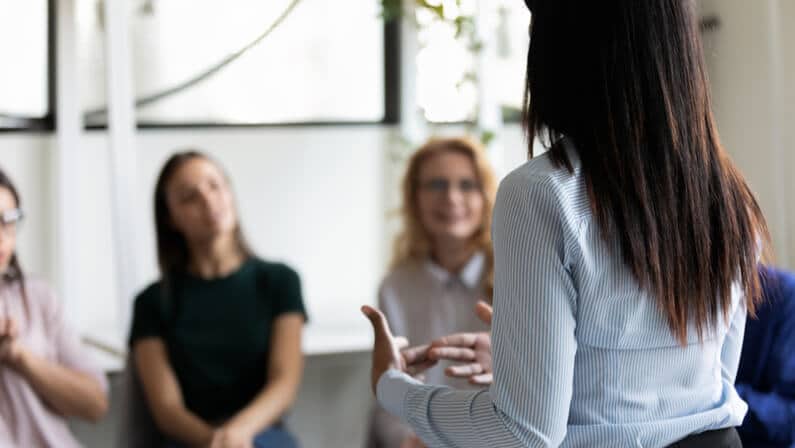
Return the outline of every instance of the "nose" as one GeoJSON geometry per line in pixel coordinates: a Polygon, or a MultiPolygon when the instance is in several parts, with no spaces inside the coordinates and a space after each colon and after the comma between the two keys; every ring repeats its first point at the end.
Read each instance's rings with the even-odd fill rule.
{"type": "Polygon", "coordinates": [[[206,209],[212,208],[213,199],[212,192],[205,188],[201,188],[198,195],[200,200],[201,205],[206,209]]]}
{"type": "Polygon", "coordinates": [[[462,200],[463,195],[460,188],[456,185],[452,184],[447,189],[445,194],[445,198],[447,202],[452,203],[457,203],[462,200]]]}

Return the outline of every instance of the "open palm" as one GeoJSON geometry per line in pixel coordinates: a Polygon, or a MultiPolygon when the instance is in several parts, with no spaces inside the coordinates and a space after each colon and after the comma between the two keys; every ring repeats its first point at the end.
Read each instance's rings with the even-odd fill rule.
{"type": "MultiPolygon", "coordinates": [[[[481,385],[490,385],[493,379],[492,370],[492,355],[490,334],[486,332],[471,332],[469,333],[458,333],[440,338],[432,342],[428,355],[430,359],[452,361],[459,364],[448,367],[445,372],[448,376],[464,378],[468,378],[471,383],[481,385]]],[[[479,302],[476,308],[476,312],[482,321],[490,325],[493,312],[491,307],[483,302],[479,302]]]]}

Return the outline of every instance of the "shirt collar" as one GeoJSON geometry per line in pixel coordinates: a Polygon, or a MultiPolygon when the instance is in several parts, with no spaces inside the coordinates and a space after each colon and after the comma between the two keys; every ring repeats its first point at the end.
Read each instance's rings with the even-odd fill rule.
{"type": "Polygon", "coordinates": [[[478,251],[470,258],[457,275],[450,272],[429,259],[425,261],[425,268],[431,276],[441,283],[447,285],[457,280],[470,289],[474,289],[480,285],[485,265],[485,256],[482,252],[478,251]]]}

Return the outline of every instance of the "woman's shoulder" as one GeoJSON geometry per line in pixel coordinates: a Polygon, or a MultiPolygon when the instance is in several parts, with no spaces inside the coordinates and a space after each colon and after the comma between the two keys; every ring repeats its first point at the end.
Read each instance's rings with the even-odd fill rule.
{"type": "Polygon", "coordinates": [[[557,166],[548,155],[544,154],[529,161],[514,170],[505,177],[500,185],[498,196],[503,196],[503,201],[507,197],[513,197],[519,204],[523,204],[534,209],[541,207],[556,209],[563,209],[568,217],[577,220],[590,216],[590,205],[586,187],[578,166],[574,165],[572,171],[564,166],[557,166]]]}
{"type": "MultiPolygon", "coordinates": [[[[47,308],[54,307],[58,305],[57,299],[54,290],[48,282],[40,276],[27,274],[24,279],[24,284],[26,299],[27,300],[43,308],[47,308]]],[[[11,285],[15,290],[19,290],[20,292],[18,284],[11,285]]]]}
{"type": "Polygon", "coordinates": [[[157,303],[160,299],[162,295],[162,280],[157,280],[149,284],[139,292],[136,296],[134,301],[137,307],[140,304],[148,304],[157,303]]]}
{"type": "Polygon", "coordinates": [[[767,306],[774,307],[785,312],[779,314],[785,316],[790,317],[795,310],[795,273],[785,270],[768,266],[760,266],[760,274],[765,300],[763,306],[767,306]]]}
{"type": "Polygon", "coordinates": [[[35,274],[26,274],[24,280],[25,287],[28,293],[32,295],[53,295],[54,291],[49,282],[40,276],[35,274]]]}
{"type": "Polygon", "coordinates": [[[571,186],[571,184],[580,184],[582,179],[581,170],[581,166],[579,158],[571,145],[567,143],[565,147],[570,148],[566,153],[570,166],[558,162],[552,158],[549,152],[534,157],[518,167],[508,174],[503,181],[502,184],[539,185],[547,185],[551,188],[563,189],[571,186]]]}
{"type": "Polygon", "coordinates": [[[298,278],[299,276],[297,271],[292,267],[286,263],[278,261],[267,260],[256,256],[248,260],[246,264],[250,264],[254,268],[253,271],[260,275],[270,278],[298,278]]]}
{"type": "Polygon", "coordinates": [[[47,280],[37,275],[25,274],[24,279],[20,280],[19,279],[4,283],[2,287],[5,293],[20,298],[19,304],[24,302],[27,310],[37,316],[36,318],[48,318],[54,316],[57,318],[61,313],[62,306],[54,290],[47,280]]]}
{"type": "Polygon", "coordinates": [[[422,262],[414,259],[407,259],[393,266],[386,274],[382,280],[380,287],[381,291],[400,289],[402,285],[410,284],[411,285],[417,284],[417,279],[423,275],[422,262]]]}

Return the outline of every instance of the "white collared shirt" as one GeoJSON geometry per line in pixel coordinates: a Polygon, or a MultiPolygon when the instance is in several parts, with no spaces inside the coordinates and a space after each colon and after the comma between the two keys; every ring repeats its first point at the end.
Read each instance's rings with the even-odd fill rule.
{"type": "MultiPolygon", "coordinates": [[[[477,319],[474,309],[477,300],[486,300],[483,282],[485,263],[485,255],[479,252],[472,256],[458,274],[453,274],[430,260],[419,262],[408,262],[394,269],[383,281],[379,293],[379,306],[386,316],[393,334],[408,338],[411,345],[424,344],[445,335],[467,331],[488,331],[488,327],[477,319]]],[[[443,363],[425,372],[426,384],[448,385],[460,388],[468,388],[468,383],[464,380],[451,379],[445,376],[443,370],[447,364],[443,363]]]]}

